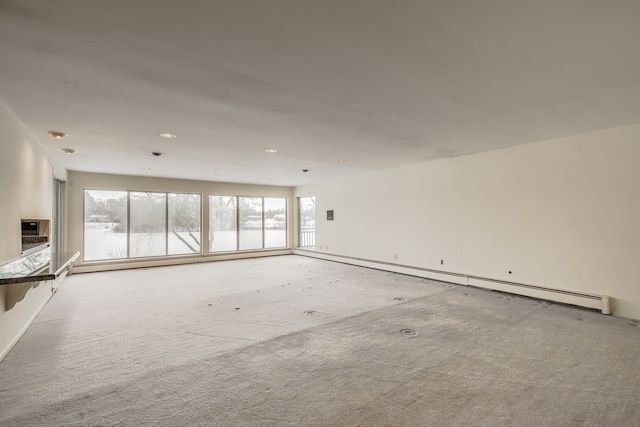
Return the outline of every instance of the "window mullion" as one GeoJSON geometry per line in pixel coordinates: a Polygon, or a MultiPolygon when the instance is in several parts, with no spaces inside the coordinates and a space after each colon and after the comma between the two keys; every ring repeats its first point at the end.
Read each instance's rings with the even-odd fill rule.
{"type": "Polygon", "coordinates": [[[169,245],[168,241],[169,225],[168,227],[169,221],[169,193],[165,193],[165,256],[168,256],[169,252],[168,251],[168,245],[169,245]]]}
{"type": "Polygon", "coordinates": [[[130,208],[130,191],[127,191],[127,243],[127,247],[126,258],[129,259],[130,257],[130,225],[131,221],[130,208]]]}
{"type": "Polygon", "coordinates": [[[240,251],[240,219],[240,215],[239,200],[240,196],[236,196],[236,204],[235,208],[236,212],[236,251],[240,251]]]}
{"type": "Polygon", "coordinates": [[[261,200],[262,221],[262,249],[266,248],[265,247],[265,216],[264,201],[264,197],[262,197],[261,200]]]}

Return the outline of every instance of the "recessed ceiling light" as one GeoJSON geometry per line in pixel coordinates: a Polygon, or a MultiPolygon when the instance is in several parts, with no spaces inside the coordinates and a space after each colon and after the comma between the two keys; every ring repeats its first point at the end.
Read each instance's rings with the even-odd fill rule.
{"type": "Polygon", "coordinates": [[[279,152],[275,149],[265,149],[265,153],[273,154],[279,152]]]}
{"type": "Polygon", "coordinates": [[[158,152],[150,152],[151,155],[155,157],[159,157],[164,155],[164,153],[158,152]]]}
{"type": "Polygon", "coordinates": [[[346,162],[346,160],[339,160],[336,162],[341,164],[346,162]]]}
{"type": "Polygon", "coordinates": [[[152,169],[150,168],[146,167],[141,169],[144,169],[142,170],[148,171],[152,169]]]}
{"type": "Polygon", "coordinates": [[[57,131],[49,131],[48,133],[55,139],[61,140],[67,136],[65,133],[57,131]]]}
{"type": "Polygon", "coordinates": [[[223,174],[220,173],[214,173],[214,176],[219,176],[223,174]]]}
{"type": "Polygon", "coordinates": [[[71,154],[75,153],[75,150],[73,149],[68,148],[64,148],[61,150],[67,154],[71,154]]]}
{"type": "Polygon", "coordinates": [[[162,133],[159,135],[163,138],[168,139],[175,139],[177,136],[173,134],[169,133],[162,133]]]}

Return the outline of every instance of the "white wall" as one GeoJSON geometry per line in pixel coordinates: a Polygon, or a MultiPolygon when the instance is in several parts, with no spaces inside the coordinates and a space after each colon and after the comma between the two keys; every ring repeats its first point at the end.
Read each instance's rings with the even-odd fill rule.
{"type": "MultiPolygon", "coordinates": [[[[287,198],[289,217],[289,230],[292,226],[293,202],[293,187],[252,185],[189,180],[89,173],[73,171],[69,171],[69,178],[67,187],[68,201],[68,227],[67,242],[68,250],[81,252],[75,271],[95,271],[119,268],[128,268],[146,265],[165,265],[190,262],[187,258],[161,259],[140,261],[111,261],[107,263],[89,263],[92,265],[83,265],[83,215],[84,189],[173,192],[198,193],[203,195],[202,203],[203,211],[203,235],[208,236],[208,195],[231,195],[287,198]]],[[[195,262],[217,259],[228,259],[244,256],[243,255],[213,255],[209,257],[197,256],[192,257],[195,262]]],[[[207,255],[208,245],[203,245],[204,256],[207,255]]]]}
{"type": "MultiPolygon", "coordinates": [[[[21,254],[21,218],[51,219],[52,214],[52,191],[54,166],[58,177],[64,179],[66,171],[54,162],[36,138],[1,100],[0,103],[0,183],[0,234],[1,238],[0,255],[0,265],[18,258],[21,254]]],[[[16,288],[30,285],[0,286],[0,360],[21,335],[51,296],[51,287],[42,285],[29,290],[24,299],[20,301],[10,310],[6,309],[5,303],[8,292],[16,292],[21,290],[16,288]]]]}
{"type": "Polygon", "coordinates": [[[295,188],[296,197],[315,195],[317,212],[316,243],[319,252],[328,253],[580,292],[609,295],[614,299],[614,315],[640,319],[640,285],[635,266],[640,259],[640,228],[636,222],[640,219],[640,124],[541,142],[358,176],[350,179],[295,188]],[[328,208],[335,210],[335,222],[325,221],[328,208]]]}

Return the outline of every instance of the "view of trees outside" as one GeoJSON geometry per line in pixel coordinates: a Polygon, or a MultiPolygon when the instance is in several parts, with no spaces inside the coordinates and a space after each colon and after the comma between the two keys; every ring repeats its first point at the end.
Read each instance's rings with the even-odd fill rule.
{"type": "Polygon", "coordinates": [[[209,242],[210,252],[236,251],[238,249],[237,244],[237,196],[209,196],[209,242]]]}
{"type": "Polygon", "coordinates": [[[145,257],[166,255],[166,209],[167,197],[166,193],[130,192],[130,221],[129,228],[130,238],[129,257],[145,257]]]}
{"type": "Polygon", "coordinates": [[[315,220],[316,216],[315,207],[315,197],[299,197],[299,247],[315,247],[315,220]]]}
{"type": "Polygon", "coordinates": [[[182,194],[168,193],[168,212],[169,216],[168,225],[169,229],[168,240],[168,245],[169,255],[174,255],[196,253],[201,253],[201,196],[198,194],[182,194]]]}
{"type": "MultiPolygon", "coordinates": [[[[93,190],[85,190],[84,247],[84,260],[88,261],[201,253],[202,246],[201,219],[202,215],[201,198],[200,194],[93,190]]],[[[250,249],[287,247],[287,217],[286,198],[272,198],[233,196],[209,196],[209,252],[224,252],[250,249]]]]}
{"type": "Polygon", "coordinates": [[[201,209],[201,196],[196,194],[185,194],[140,192],[85,190],[84,260],[98,260],[184,254],[201,252],[201,229],[200,225],[201,209]],[[129,202],[129,223],[127,223],[127,206],[129,202]],[[127,238],[129,238],[129,248],[127,248],[127,238]]]}
{"type": "Polygon", "coordinates": [[[123,258],[127,258],[127,191],[111,191],[85,190],[84,247],[84,260],[99,260],[123,258]]]}

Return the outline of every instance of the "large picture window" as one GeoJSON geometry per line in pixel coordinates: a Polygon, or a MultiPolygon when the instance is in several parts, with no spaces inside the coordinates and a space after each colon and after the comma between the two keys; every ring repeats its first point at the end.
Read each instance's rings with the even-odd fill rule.
{"type": "Polygon", "coordinates": [[[84,261],[132,258],[201,253],[201,196],[196,194],[183,194],[173,193],[85,190],[84,261]]]}
{"type": "Polygon", "coordinates": [[[209,244],[209,253],[280,248],[286,248],[288,243],[287,229],[288,219],[286,198],[274,198],[209,195],[209,235],[203,238],[201,230],[202,206],[202,197],[198,194],[160,192],[85,190],[83,261],[97,261],[170,256],[175,255],[202,254],[202,244],[209,244]]]}
{"type": "Polygon", "coordinates": [[[264,230],[263,215],[262,198],[256,197],[239,197],[239,250],[255,249],[259,249],[263,247],[263,228],[264,230]]]}
{"type": "Polygon", "coordinates": [[[280,198],[264,198],[264,229],[264,248],[272,248],[285,247],[287,244],[287,226],[286,203],[286,199],[280,198]]]}
{"type": "Polygon", "coordinates": [[[84,235],[84,260],[100,260],[124,258],[128,258],[128,230],[127,217],[128,193],[124,191],[111,191],[85,190],[84,235]]]}
{"type": "Polygon", "coordinates": [[[129,195],[130,216],[129,225],[129,257],[145,257],[166,255],[167,240],[166,223],[166,206],[167,200],[166,193],[132,192],[129,195]]]}
{"type": "Polygon", "coordinates": [[[209,196],[209,242],[210,252],[219,252],[234,251],[238,249],[237,242],[237,197],[233,196],[209,196]]]}
{"type": "Polygon", "coordinates": [[[175,255],[197,253],[201,253],[201,196],[197,194],[182,194],[168,193],[168,255],[175,255]]]}
{"type": "Polygon", "coordinates": [[[223,196],[211,195],[209,199],[209,225],[210,233],[209,238],[210,252],[221,252],[270,248],[281,248],[287,246],[287,219],[286,198],[272,198],[233,196],[223,196]]]}

